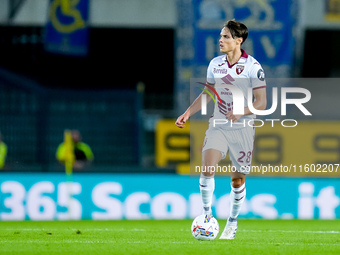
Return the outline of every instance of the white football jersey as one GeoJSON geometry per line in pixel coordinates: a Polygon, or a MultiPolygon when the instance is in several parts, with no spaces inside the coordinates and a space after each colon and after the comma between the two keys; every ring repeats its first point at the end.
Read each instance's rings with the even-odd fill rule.
{"type": "MultiPolygon", "coordinates": [[[[238,62],[232,65],[231,66],[227,60],[227,55],[221,55],[211,60],[207,72],[207,83],[216,85],[214,87],[219,97],[215,94],[216,105],[215,105],[213,114],[209,121],[211,127],[215,123],[213,119],[226,119],[226,113],[233,110],[233,99],[231,91],[224,85],[232,85],[238,87],[242,92],[244,96],[244,107],[248,107],[248,88],[252,88],[253,90],[266,87],[264,72],[259,62],[243,50],[242,49],[242,54],[238,62]]],[[[244,115],[236,122],[232,124],[229,122],[225,124],[217,126],[225,129],[236,129],[248,126],[248,121],[255,118],[254,114],[250,115],[244,115]],[[242,124],[246,123],[246,125],[242,124]]]]}

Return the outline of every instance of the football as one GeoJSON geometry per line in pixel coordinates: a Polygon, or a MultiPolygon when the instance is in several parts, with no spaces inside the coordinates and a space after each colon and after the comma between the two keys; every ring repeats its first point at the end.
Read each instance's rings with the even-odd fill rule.
{"type": "Polygon", "coordinates": [[[218,222],[213,216],[201,215],[195,218],[191,226],[191,232],[195,239],[200,240],[206,240],[210,241],[214,240],[217,236],[219,232],[219,226],[218,222]]]}

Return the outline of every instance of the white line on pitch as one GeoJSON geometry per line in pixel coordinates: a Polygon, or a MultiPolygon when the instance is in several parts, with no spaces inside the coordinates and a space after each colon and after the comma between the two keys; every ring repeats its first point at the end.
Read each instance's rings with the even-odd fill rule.
{"type": "MultiPolygon", "coordinates": [[[[78,231],[76,230],[85,231],[129,231],[138,232],[147,231],[144,229],[136,229],[138,228],[132,229],[115,229],[101,228],[85,229],[81,228],[63,229],[55,229],[35,228],[23,228],[25,229],[17,228],[3,228],[5,229],[0,229],[0,233],[2,231],[58,231],[78,231]]],[[[273,232],[294,233],[306,233],[325,234],[340,234],[340,231],[316,231],[300,230],[302,231],[296,230],[253,230],[241,229],[238,231],[249,232],[256,232],[254,233],[261,232],[273,232]]],[[[178,231],[185,231],[187,230],[181,229],[178,231]]]]}
{"type": "Polygon", "coordinates": [[[250,230],[242,229],[239,231],[250,232],[278,232],[295,233],[313,233],[330,234],[340,234],[340,231],[307,231],[291,230],[250,230]]]}
{"type": "Polygon", "coordinates": [[[70,229],[66,228],[62,229],[60,228],[56,229],[50,228],[52,229],[38,228],[23,228],[25,229],[17,228],[6,228],[0,229],[0,233],[2,231],[62,231],[75,231],[79,230],[84,231],[137,231],[147,231],[144,229],[119,229],[97,228],[86,229],[79,227],[81,228],[74,228],[70,229]]]}
{"type": "MultiPolygon", "coordinates": [[[[24,243],[29,244],[27,243],[34,244],[63,244],[67,243],[71,244],[75,243],[88,244],[116,244],[120,242],[115,241],[95,241],[83,240],[85,241],[79,240],[64,240],[60,241],[54,240],[0,240],[0,243],[24,243]]],[[[328,246],[339,246],[340,244],[340,243],[308,243],[308,245],[319,246],[327,245],[328,246]]],[[[265,244],[276,245],[296,245],[299,243],[285,243],[287,242],[280,243],[270,242],[272,243],[267,243],[265,244]]],[[[136,244],[143,244],[147,242],[141,241],[128,241],[130,242],[125,242],[123,243],[136,244]]],[[[171,242],[174,243],[192,244],[194,242],[171,242]]],[[[247,245],[259,244],[258,242],[254,243],[252,243],[248,242],[247,245]]],[[[165,241],[163,242],[153,242],[156,243],[163,243],[161,244],[168,243],[165,241]]]]}

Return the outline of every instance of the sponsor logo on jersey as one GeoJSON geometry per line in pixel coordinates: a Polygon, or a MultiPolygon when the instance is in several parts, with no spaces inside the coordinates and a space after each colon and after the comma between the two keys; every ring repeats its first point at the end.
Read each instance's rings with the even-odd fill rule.
{"type": "Polygon", "coordinates": [[[245,67],[244,65],[237,65],[236,67],[236,71],[239,76],[243,71],[245,67]]]}
{"type": "Polygon", "coordinates": [[[214,68],[213,73],[223,74],[227,74],[227,69],[224,69],[214,68]]]}
{"type": "Polygon", "coordinates": [[[264,71],[261,69],[259,69],[257,73],[257,76],[260,81],[264,81],[265,77],[264,71]]]}
{"type": "Polygon", "coordinates": [[[219,67],[224,65],[226,63],[224,62],[225,63],[218,64],[219,67]]]}

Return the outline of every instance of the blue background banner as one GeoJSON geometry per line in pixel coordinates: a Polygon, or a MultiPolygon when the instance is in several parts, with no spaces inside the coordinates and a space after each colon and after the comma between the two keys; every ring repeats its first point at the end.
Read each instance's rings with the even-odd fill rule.
{"type": "MultiPolygon", "coordinates": [[[[138,175],[102,174],[74,174],[72,183],[67,183],[64,174],[10,174],[1,174],[0,191],[0,220],[48,220],[91,219],[97,220],[110,219],[178,219],[193,218],[200,214],[202,209],[198,184],[199,179],[188,176],[170,175],[138,175]],[[68,195],[72,192],[73,196],[68,195]]],[[[246,182],[247,192],[246,200],[241,210],[240,218],[287,219],[296,218],[303,219],[329,219],[340,218],[340,180],[333,178],[318,179],[314,178],[248,178],[246,182]]],[[[229,205],[230,179],[224,178],[216,178],[216,187],[214,195],[213,212],[218,219],[226,219],[229,214],[229,205]]]]}
{"type": "Polygon", "coordinates": [[[84,56],[88,54],[88,30],[87,25],[89,9],[89,0],[64,1],[60,0],[50,0],[50,4],[48,12],[49,17],[49,21],[46,26],[45,45],[45,49],[50,52],[68,55],[84,56]]]}
{"type": "Polygon", "coordinates": [[[243,23],[249,28],[249,34],[248,38],[242,46],[245,51],[259,61],[263,68],[267,77],[277,78],[280,77],[291,77],[293,68],[295,42],[293,32],[296,21],[296,13],[297,1],[287,0],[278,0],[274,1],[266,0],[262,1],[246,0],[242,1],[236,0],[177,0],[178,17],[176,49],[177,65],[177,80],[175,88],[176,97],[175,106],[177,114],[182,114],[187,108],[186,104],[189,100],[189,90],[190,78],[205,78],[208,65],[213,58],[221,54],[219,50],[219,38],[222,27],[227,20],[234,19],[243,23]]]}
{"type": "Polygon", "coordinates": [[[226,1],[217,1],[193,0],[194,14],[195,20],[194,24],[195,46],[195,56],[194,63],[197,65],[203,65],[207,66],[212,58],[220,54],[218,44],[219,35],[225,21],[235,19],[245,24],[249,30],[249,35],[247,40],[243,46],[249,54],[253,55],[262,65],[274,67],[285,65],[289,68],[293,60],[294,47],[293,26],[295,21],[292,10],[292,1],[281,0],[275,1],[236,1],[232,0],[226,1]]]}

